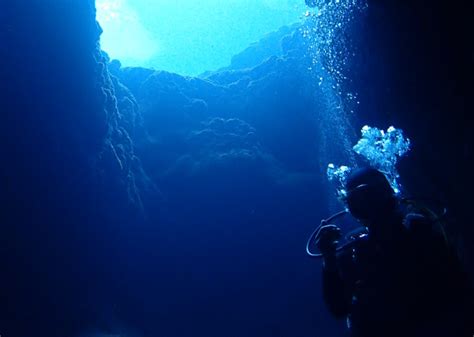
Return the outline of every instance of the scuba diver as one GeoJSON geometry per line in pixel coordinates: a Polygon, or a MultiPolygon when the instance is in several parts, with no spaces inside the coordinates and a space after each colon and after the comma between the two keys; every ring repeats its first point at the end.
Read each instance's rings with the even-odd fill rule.
{"type": "Polygon", "coordinates": [[[385,175],[376,169],[367,168],[354,171],[348,178],[345,185],[346,193],[344,200],[350,213],[367,229],[367,234],[361,235],[344,249],[337,248],[341,235],[340,228],[323,219],[318,231],[316,244],[324,260],[322,276],[324,300],[330,312],[337,318],[345,318],[353,337],[465,337],[472,337],[474,332],[473,298],[471,284],[454,252],[450,249],[443,235],[435,230],[432,218],[424,214],[411,213],[402,211],[403,203],[395,194],[385,175]]]}

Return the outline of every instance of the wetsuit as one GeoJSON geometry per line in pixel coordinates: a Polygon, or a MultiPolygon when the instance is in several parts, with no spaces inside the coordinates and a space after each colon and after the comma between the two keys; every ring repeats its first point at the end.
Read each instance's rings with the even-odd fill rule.
{"type": "Polygon", "coordinates": [[[346,317],[353,337],[425,337],[473,337],[472,295],[471,286],[458,261],[447,247],[444,238],[433,231],[431,224],[424,219],[405,221],[401,218],[392,220],[396,229],[390,242],[380,246],[369,236],[364,240],[360,240],[350,249],[343,252],[336,257],[334,263],[326,263],[323,269],[323,291],[325,301],[330,311],[337,317],[346,317]]]}

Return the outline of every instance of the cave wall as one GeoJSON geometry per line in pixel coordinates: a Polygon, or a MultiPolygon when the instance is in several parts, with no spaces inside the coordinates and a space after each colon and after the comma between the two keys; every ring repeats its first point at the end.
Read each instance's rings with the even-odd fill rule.
{"type": "Polygon", "coordinates": [[[457,1],[451,5],[438,1],[416,1],[404,4],[394,1],[369,1],[368,11],[353,31],[353,37],[358,47],[358,55],[354,61],[352,74],[353,86],[359,92],[361,104],[354,122],[355,128],[367,124],[385,128],[391,125],[402,128],[413,141],[413,148],[408,158],[401,160],[400,167],[402,182],[413,197],[439,199],[448,206],[448,230],[461,248],[463,257],[471,272],[474,272],[473,255],[473,218],[471,210],[473,178],[472,169],[474,140],[471,125],[467,123],[473,110],[472,100],[473,50],[470,40],[468,24],[469,20],[468,1],[457,1]]]}
{"type": "Polygon", "coordinates": [[[101,30],[95,20],[94,0],[33,1],[28,2],[0,1],[0,75],[2,86],[0,97],[0,150],[2,161],[0,168],[1,189],[0,198],[2,205],[0,237],[2,241],[0,252],[2,275],[0,321],[1,333],[10,336],[68,336],[77,327],[88,323],[102,300],[114,289],[111,283],[119,269],[116,254],[121,251],[120,236],[116,228],[134,223],[137,227],[143,218],[140,188],[147,184],[147,179],[135,154],[130,136],[138,126],[137,107],[131,95],[118,102],[114,90],[122,90],[110,77],[98,44],[101,30]]]}

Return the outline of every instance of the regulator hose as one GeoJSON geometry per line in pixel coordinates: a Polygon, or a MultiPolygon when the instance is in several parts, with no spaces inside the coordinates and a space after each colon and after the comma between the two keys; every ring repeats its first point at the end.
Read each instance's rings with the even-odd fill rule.
{"type": "MultiPolygon", "coordinates": [[[[319,238],[320,233],[321,229],[323,226],[323,224],[328,224],[332,222],[332,221],[349,213],[346,209],[333,215],[327,219],[322,220],[320,225],[313,231],[308,240],[306,246],[306,253],[311,257],[321,258],[324,255],[320,253],[315,253],[311,251],[311,246],[314,241],[319,238]]],[[[340,251],[341,250],[346,246],[342,246],[337,248],[336,251],[340,251]]]]}

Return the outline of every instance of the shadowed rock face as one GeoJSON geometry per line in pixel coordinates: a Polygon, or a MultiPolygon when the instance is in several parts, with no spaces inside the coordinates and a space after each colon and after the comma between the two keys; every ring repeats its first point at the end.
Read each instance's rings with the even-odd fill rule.
{"type": "Polygon", "coordinates": [[[124,90],[111,80],[98,44],[101,31],[95,20],[94,1],[76,1],[29,1],[27,5],[16,1],[2,1],[0,7],[0,76],[2,80],[0,119],[1,186],[0,197],[2,208],[0,236],[3,242],[0,254],[2,275],[0,320],[3,334],[14,336],[49,335],[69,335],[75,326],[83,325],[91,310],[86,303],[93,299],[98,305],[104,283],[111,281],[103,262],[112,270],[116,269],[106,256],[117,250],[119,245],[110,243],[110,237],[117,237],[110,228],[132,220],[139,221],[141,209],[141,196],[137,186],[145,181],[140,162],[135,156],[130,135],[135,131],[137,108],[132,95],[117,102],[115,90],[124,90]]]}
{"type": "MultiPolygon", "coordinates": [[[[168,144],[168,149],[186,138],[187,134],[197,129],[210,118],[235,118],[243,120],[255,128],[256,137],[267,150],[287,169],[298,171],[313,171],[319,166],[318,159],[313,157],[317,147],[320,128],[317,115],[322,109],[319,97],[323,95],[308,70],[310,60],[304,56],[304,43],[297,27],[279,30],[280,46],[283,38],[291,41],[286,47],[274,48],[275,53],[280,55],[267,57],[260,63],[253,64],[254,60],[247,49],[242,55],[235,56],[244,65],[242,69],[234,65],[230,68],[209,74],[201,78],[184,77],[163,71],[151,71],[139,68],[114,69],[114,73],[132,92],[138,101],[151,142],[158,145],[168,144]]],[[[267,37],[273,44],[276,39],[275,33],[267,37]]],[[[161,151],[148,151],[144,156],[161,151]]],[[[256,45],[251,48],[266,49],[256,45]]],[[[262,45],[268,44],[264,38],[262,45]]]]}
{"type": "Polygon", "coordinates": [[[451,5],[438,1],[417,1],[402,5],[395,1],[369,2],[369,10],[360,29],[353,33],[359,48],[358,57],[355,61],[351,78],[360,95],[361,106],[358,112],[360,123],[384,126],[392,124],[401,128],[415,141],[408,160],[401,162],[400,171],[404,184],[414,195],[428,196],[445,201],[449,208],[453,225],[449,227],[464,243],[464,253],[466,260],[470,260],[470,270],[474,274],[473,231],[473,214],[471,210],[473,178],[471,166],[474,154],[474,140],[470,123],[466,123],[473,110],[472,87],[473,61],[472,63],[473,47],[470,41],[469,13],[470,3],[463,0],[451,5]]]}

